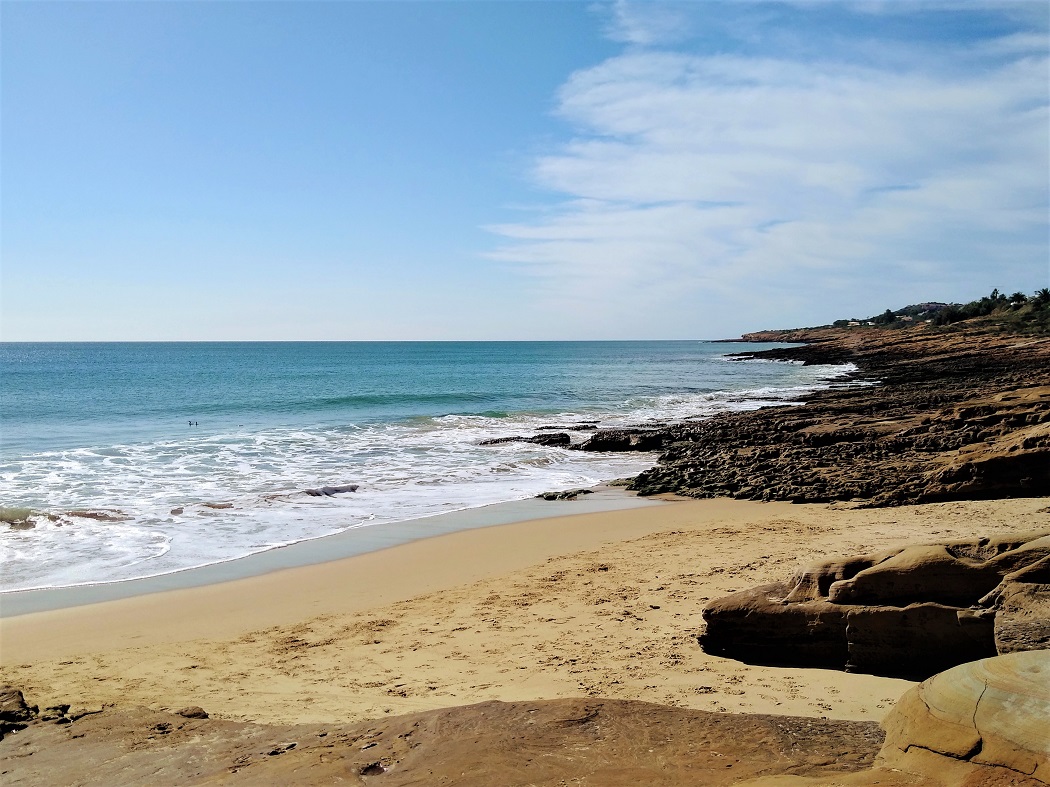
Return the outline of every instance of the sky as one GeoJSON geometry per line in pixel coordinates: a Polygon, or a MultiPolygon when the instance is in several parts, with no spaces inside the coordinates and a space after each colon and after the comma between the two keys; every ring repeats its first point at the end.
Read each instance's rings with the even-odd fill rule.
{"type": "Polygon", "coordinates": [[[758,329],[822,324],[930,300],[967,302],[997,288],[1008,293],[1050,287],[1050,5],[1044,2],[590,2],[4,2],[0,11],[0,341],[261,340],[555,340],[723,338],[758,329]]]}

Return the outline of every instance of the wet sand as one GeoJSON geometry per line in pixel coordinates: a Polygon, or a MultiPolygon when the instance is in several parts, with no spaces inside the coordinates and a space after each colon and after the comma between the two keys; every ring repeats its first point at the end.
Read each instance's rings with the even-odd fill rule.
{"type": "Polygon", "coordinates": [[[601,485],[577,499],[548,501],[532,498],[461,510],[419,519],[350,528],[341,533],[304,541],[227,561],[165,574],[118,582],[0,593],[0,618],[129,598],[166,591],[224,583],[286,569],[312,565],[374,552],[418,540],[460,531],[573,514],[599,512],[660,505],[661,499],[640,497],[619,487],[601,485]]]}

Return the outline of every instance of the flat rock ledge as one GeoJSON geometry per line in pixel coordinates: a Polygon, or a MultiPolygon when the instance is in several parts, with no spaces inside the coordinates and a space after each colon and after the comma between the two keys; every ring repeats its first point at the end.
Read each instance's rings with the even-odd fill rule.
{"type": "MultiPolygon", "coordinates": [[[[262,725],[135,707],[110,708],[67,725],[44,721],[27,709],[22,728],[0,740],[0,780],[6,785],[171,785],[180,784],[309,785],[456,785],[460,787],[553,787],[570,784],[604,787],[733,785],[770,774],[841,778],[870,769],[884,737],[877,723],[745,714],[724,714],[631,701],[585,698],[512,702],[493,701],[351,724],[262,725]]],[[[11,688],[12,703],[25,705],[20,691],[11,688]]]]}
{"type": "Polygon", "coordinates": [[[705,652],[757,664],[827,668],[919,680],[962,663],[1008,653],[1050,648],[1050,532],[1038,531],[1006,537],[910,546],[867,555],[822,561],[809,566],[787,582],[778,582],[740,591],[710,602],[702,613],[706,626],[698,638],[705,652]]]}

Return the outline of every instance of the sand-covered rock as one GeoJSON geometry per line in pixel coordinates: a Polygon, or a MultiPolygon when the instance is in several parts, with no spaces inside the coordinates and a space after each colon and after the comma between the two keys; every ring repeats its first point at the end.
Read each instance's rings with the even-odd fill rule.
{"type": "Polygon", "coordinates": [[[706,652],[756,663],[839,668],[859,672],[900,677],[923,678],[958,664],[1003,653],[1047,647],[1050,635],[1050,534],[1040,531],[1000,537],[903,547],[860,556],[820,561],[804,569],[789,582],[773,583],[737,592],[709,603],[703,614],[707,626],[699,640],[706,652]]]}

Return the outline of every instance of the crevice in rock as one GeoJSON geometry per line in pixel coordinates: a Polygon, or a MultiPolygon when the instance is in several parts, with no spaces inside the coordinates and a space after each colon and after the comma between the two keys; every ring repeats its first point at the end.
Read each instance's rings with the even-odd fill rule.
{"type": "Polygon", "coordinates": [[[971,722],[975,729],[980,735],[980,731],[977,726],[976,719],[977,713],[982,699],[987,691],[988,687],[986,684],[982,689],[980,694],[975,704],[973,713],[971,718],[971,722]]]}
{"type": "Polygon", "coordinates": [[[978,753],[983,747],[983,741],[979,740],[972,750],[962,755],[956,753],[940,750],[919,744],[910,744],[905,748],[905,753],[909,753],[914,749],[922,750],[958,761],[969,763],[970,758],[978,753]]]}

